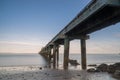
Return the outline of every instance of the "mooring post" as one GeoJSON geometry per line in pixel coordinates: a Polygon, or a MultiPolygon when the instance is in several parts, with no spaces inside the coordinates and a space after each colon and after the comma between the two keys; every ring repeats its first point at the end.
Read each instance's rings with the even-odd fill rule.
{"type": "Polygon", "coordinates": [[[56,68],[56,44],[54,44],[53,47],[53,68],[56,68]]]}
{"type": "Polygon", "coordinates": [[[64,66],[64,69],[68,69],[69,57],[69,39],[67,35],[64,40],[64,64],[63,62],[64,66]]]}
{"type": "Polygon", "coordinates": [[[81,66],[84,71],[87,67],[86,64],[87,66],[86,59],[86,38],[84,36],[81,40],[81,66]]]}

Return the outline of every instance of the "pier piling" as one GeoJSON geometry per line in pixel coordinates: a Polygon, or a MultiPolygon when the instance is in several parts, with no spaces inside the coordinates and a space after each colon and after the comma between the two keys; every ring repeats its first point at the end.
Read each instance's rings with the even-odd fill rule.
{"type": "Polygon", "coordinates": [[[87,66],[86,59],[86,40],[87,39],[83,38],[81,40],[81,66],[84,71],[87,67],[86,64],[87,66]]]}
{"type": "Polygon", "coordinates": [[[68,36],[66,36],[64,40],[64,64],[63,62],[64,66],[64,69],[68,69],[69,56],[69,46],[70,42],[68,36]]]}
{"type": "Polygon", "coordinates": [[[53,49],[53,68],[56,68],[56,44],[54,44],[53,49]]]}

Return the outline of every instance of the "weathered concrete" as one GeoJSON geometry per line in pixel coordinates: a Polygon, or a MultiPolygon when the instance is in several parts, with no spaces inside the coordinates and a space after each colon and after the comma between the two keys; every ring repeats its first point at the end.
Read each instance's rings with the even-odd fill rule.
{"type": "Polygon", "coordinates": [[[86,40],[87,39],[83,38],[81,40],[81,61],[82,69],[86,69],[87,68],[86,57],[86,40]]]}
{"type": "Polygon", "coordinates": [[[64,40],[64,64],[63,62],[64,66],[64,69],[68,69],[69,57],[69,47],[70,43],[69,38],[67,35],[64,40]]]}
{"type": "Polygon", "coordinates": [[[53,49],[53,68],[56,68],[56,44],[54,44],[53,49]]]}
{"type": "Polygon", "coordinates": [[[59,67],[59,45],[57,45],[57,67],[59,67]]]}
{"type": "MultiPolygon", "coordinates": [[[[70,40],[79,39],[81,39],[81,52],[82,58],[81,56],[82,69],[86,69],[86,45],[85,38],[84,38],[81,36],[87,35],[96,31],[104,28],[114,24],[120,22],[120,0],[91,0],[91,1],[77,16],[63,29],[44,47],[40,52],[40,54],[44,55],[44,56],[48,57],[49,54],[47,50],[45,49],[50,46],[54,46],[53,49],[53,65],[55,68],[56,64],[56,54],[60,53],[58,52],[56,52],[56,46],[55,48],[54,43],[57,43],[59,45],[64,45],[64,68],[66,69],[68,68],[69,52],[69,44],[70,40]],[[66,37],[67,35],[67,39],[66,37]]],[[[58,60],[58,56],[57,54],[57,58],[58,60]]],[[[87,39],[87,36],[86,37],[87,39]]]]}
{"type": "Polygon", "coordinates": [[[51,57],[52,59],[51,54],[51,47],[49,45],[48,50],[49,55],[48,53],[49,57],[49,67],[51,67],[51,57]]]}

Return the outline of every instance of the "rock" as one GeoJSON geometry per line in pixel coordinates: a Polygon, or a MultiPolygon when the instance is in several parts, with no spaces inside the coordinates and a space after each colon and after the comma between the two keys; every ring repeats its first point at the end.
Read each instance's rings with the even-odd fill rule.
{"type": "Polygon", "coordinates": [[[115,63],[114,65],[116,70],[120,70],[120,61],[119,63],[115,63]]]}
{"type": "Polygon", "coordinates": [[[88,72],[96,72],[95,68],[91,68],[86,71],[88,72]]]}
{"type": "Polygon", "coordinates": [[[69,59],[69,62],[70,64],[75,66],[80,65],[77,61],[78,60],[75,60],[69,59]]]}
{"type": "Polygon", "coordinates": [[[107,72],[108,68],[108,65],[106,64],[102,64],[98,66],[97,69],[98,71],[107,72]]]}
{"type": "Polygon", "coordinates": [[[120,70],[116,70],[113,76],[116,78],[119,78],[120,80],[120,70]]]}
{"type": "Polygon", "coordinates": [[[50,74],[46,73],[44,74],[48,76],[50,74]]]}
{"type": "Polygon", "coordinates": [[[101,71],[96,69],[95,72],[101,72],[101,71]]]}
{"type": "Polygon", "coordinates": [[[115,66],[113,65],[109,65],[108,68],[108,72],[110,73],[114,73],[115,71],[115,66]]]}
{"type": "Polygon", "coordinates": [[[120,63],[116,63],[112,65],[109,65],[108,70],[109,73],[115,73],[116,70],[120,70],[120,63]]]}
{"type": "Polygon", "coordinates": [[[113,65],[120,66],[120,62],[118,62],[113,65]]]}
{"type": "Polygon", "coordinates": [[[81,76],[79,73],[77,76],[81,76]]]}
{"type": "Polygon", "coordinates": [[[91,64],[89,65],[88,66],[96,67],[98,65],[94,64],[91,64]]]}
{"type": "Polygon", "coordinates": [[[41,70],[42,70],[42,67],[38,68],[41,70]]]}

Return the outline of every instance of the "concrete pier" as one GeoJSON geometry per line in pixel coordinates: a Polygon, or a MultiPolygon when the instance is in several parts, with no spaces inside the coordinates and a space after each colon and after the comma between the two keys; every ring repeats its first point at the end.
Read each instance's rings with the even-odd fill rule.
{"type": "Polygon", "coordinates": [[[94,32],[110,26],[116,23],[120,22],[120,0],[91,0],[91,1],[77,16],[60,31],[44,48],[43,47],[39,53],[45,56],[45,58],[49,58],[49,62],[51,62],[52,57],[53,59],[53,67],[56,68],[56,64],[58,67],[59,63],[59,45],[64,45],[64,50],[63,65],[64,69],[68,69],[69,53],[70,41],[75,39],[79,39],[81,42],[81,66],[83,70],[87,69],[87,65],[86,50],[86,38],[87,40],[89,36],[86,36],[94,32]],[[52,46],[53,46],[51,49],[47,50],[48,47],[52,46]],[[53,54],[51,54],[51,51],[49,51],[53,48],[53,54]],[[50,56],[53,55],[53,57],[50,56]]]}

